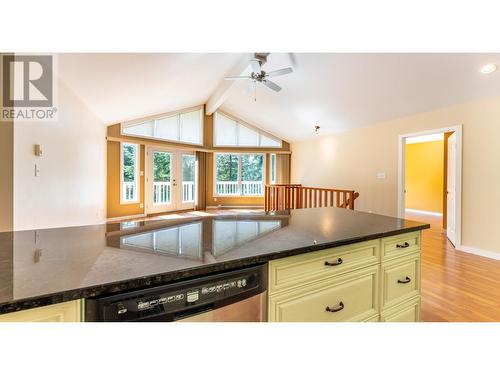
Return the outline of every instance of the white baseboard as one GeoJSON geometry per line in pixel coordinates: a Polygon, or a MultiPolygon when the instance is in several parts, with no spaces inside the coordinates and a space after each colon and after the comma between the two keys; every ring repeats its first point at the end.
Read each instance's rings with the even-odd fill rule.
{"type": "Polygon", "coordinates": [[[107,218],[106,221],[107,222],[117,221],[130,219],[143,218],[147,216],[146,214],[139,214],[135,215],[132,215],[119,217],[115,217],[107,218]]]}
{"type": "Polygon", "coordinates": [[[438,212],[429,211],[410,209],[405,209],[405,212],[416,214],[420,214],[433,216],[437,216],[442,217],[443,215],[442,213],[438,212]]]}
{"type": "Polygon", "coordinates": [[[455,248],[457,249],[457,250],[484,257],[497,260],[500,260],[500,252],[497,252],[489,250],[480,249],[468,246],[461,245],[455,248]]]}

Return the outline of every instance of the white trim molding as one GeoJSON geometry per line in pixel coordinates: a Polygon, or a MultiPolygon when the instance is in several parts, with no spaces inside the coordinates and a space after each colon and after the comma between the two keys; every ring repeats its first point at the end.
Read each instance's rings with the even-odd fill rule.
{"type": "Polygon", "coordinates": [[[478,256],[484,257],[497,260],[500,260],[500,252],[498,252],[490,250],[481,249],[468,246],[460,245],[462,246],[456,247],[455,246],[456,250],[472,254],[478,256]]]}
{"type": "Polygon", "coordinates": [[[462,124],[459,125],[435,129],[431,129],[415,133],[399,135],[398,138],[398,184],[397,188],[398,194],[397,200],[398,206],[398,218],[404,218],[405,212],[405,160],[406,156],[405,152],[406,138],[429,135],[438,133],[455,132],[456,136],[457,151],[456,156],[456,171],[455,169],[456,179],[455,216],[455,230],[456,236],[454,244],[456,248],[461,248],[461,236],[462,230],[461,226],[462,218],[462,138],[462,124]]]}
{"type": "Polygon", "coordinates": [[[442,217],[443,215],[443,213],[439,212],[428,211],[412,209],[406,208],[405,211],[406,213],[410,213],[417,214],[433,216],[442,217]]]}

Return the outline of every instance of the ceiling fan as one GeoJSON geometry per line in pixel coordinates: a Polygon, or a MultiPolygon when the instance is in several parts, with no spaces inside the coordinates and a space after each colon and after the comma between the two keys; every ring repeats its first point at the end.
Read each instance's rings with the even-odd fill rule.
{"type": "Polygon", "coordinates": [[[274,91],[279,92],[282,88],[278,85],[267,78],[274,77],[292,73],[293,69],[290,67],[276,70],[269,72],[262,70],[263,65],[267,62],[267,57],[270,53],[255,53],[253,58],[249,61],[253,70],[249,76],[229,76],[224,78],[227,80],[238,80],[243,79],[252,80],[250,88],[254,88],[256,83],[261,83],[274,91]]]}

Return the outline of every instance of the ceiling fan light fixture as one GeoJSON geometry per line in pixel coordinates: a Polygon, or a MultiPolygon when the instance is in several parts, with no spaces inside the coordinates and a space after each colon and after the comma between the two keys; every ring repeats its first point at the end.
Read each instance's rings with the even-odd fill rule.
{"type": "Polygon", "coordinates": [[[496,71],[498,67],[496,64],[490,63],[485,65],[480,69],[480,72],[483,74],[490,74],[496,71]]]}

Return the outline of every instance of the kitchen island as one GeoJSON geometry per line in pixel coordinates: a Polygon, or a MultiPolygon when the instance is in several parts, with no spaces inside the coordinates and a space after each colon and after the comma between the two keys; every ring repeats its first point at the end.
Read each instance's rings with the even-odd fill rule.
{"type": "Polygon", "coordinates": [[[349,321],[419,320],[420,292],[420,231],[429,228],[428,224],[338,208],[317,208],[257,214],[227,215],[204,213],[195,218],[150,220],[86,226],[0,233],[0,321],[17,320],[40,320],[25,314],[50,308],[55,320],[85,321],[83,306],[86,299],[149,288],[263,264],[268,265],[268,321],[349,321]],[[60,305],[65,311],[56,310],[60,305]]]}

